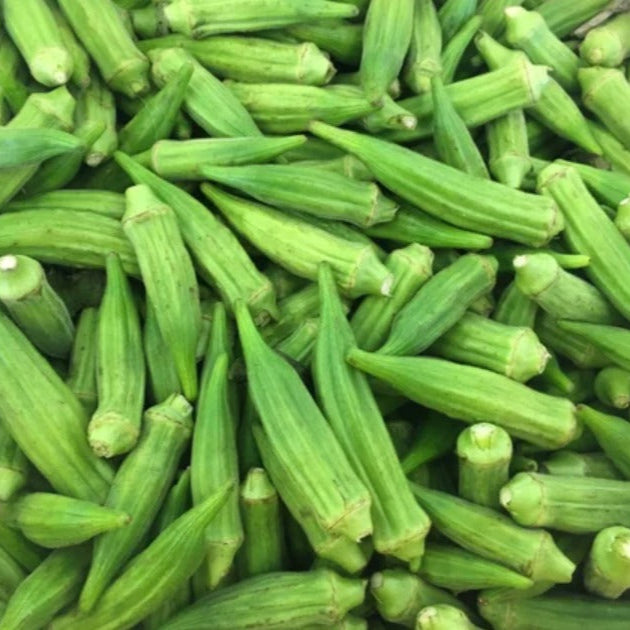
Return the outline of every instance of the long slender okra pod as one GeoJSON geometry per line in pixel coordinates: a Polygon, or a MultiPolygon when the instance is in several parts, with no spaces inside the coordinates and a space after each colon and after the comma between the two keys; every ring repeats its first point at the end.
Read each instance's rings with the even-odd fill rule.
{"type": "Polygon", "coordinates": [[[95,452],[101,457],[111,457],[130,451],[138,439],[144,399],[145,379],[145,367],[139,318],[129,282],[124,273],[119,258],[114,254],[107,256],[107,284],[99,312],[98,333],[97,368],[98,406],[91,418],[88,430],[88,438],[95,452]]]}
{"type": "Polygon", "coordinates": [[[66,383],[81,403],[89,415],[93,413],[97,404],[97,385],[96,381],[98,314],[97,308],[87,307],[81,313],[78,320],[72,350],[66,383]]]}
{"type": "Polygon", "coordinates": [[[598,373],[595,379],[594,384],[595,393],[600,402],[606,405],[620,409],[624,409],[630,406],[630,371],[614,366],[610,366],[605,368],[598,373]]]}
{"type": "Polygon", "coordinates": [[[535,581],[546,580],[564,583],[570,582],[575,566],[558,548],[549,533],[540,529],[527,529],[516,524],[509,518],[494,510],[474,504],[448,494],[411,484],[415,495],[428,512],[436,528],[447,537],[469,551],[512,568],[535,581]]]}
{"type": "Polygon", "coordinates": [[[513,436],[543,447],[558,448],[565,445],[578,435],[580,428],[576,420],[574,406],[569,401],[540,393],[508,378],[483,369],[467,366],[429,357],[397,357],[367,353],[353,348],[347,357],[350,363],[393,386],[412,400],[454,418],[470,422],[488,421],[503,427],[513,436]]]}
{"type": "Polygon", "coordinates": [[[136,184],[144,184],[150,187],[161,200],[172,208],[176,215],[185,242],[190,249],[201,277],[217,289],[231,309],[237,299],[243,299],[249,304],[256,319],[262,323],[276,314],[275,294],[271,282],[257,269],[247,253],[231,231],[212,214],[206,207],[184,191],[157,176],[123,153],[117,153],[115,157],[120,166],[126,171],[136,184]]]}
{"type": "Polygon", "coordinates": [[[620,479],[621,477],[611,460],[603,453],[598,452],[594,453],[577,453],[570,450],[561,450],[555,452],[547,459],[542,462],[540,466],[540,471],[548,474],[566,476],[583,476],[594,477],[602,479],[620,479]]]}
{"type": "Polygon", "coordinates": [[[8,255],[0,257],[0,300],[16,323],[33,343],[43,352],[53,357],[66,357],[70,352],[75,332],[73,324],[65,304],[48,282],[43,268],[35,259],[24,256],[15,256],[8,255]]]}
{"type": "Polygon", "coordinates": [[[14,115],[20,110],[29,96],[29,92],[23,80],[23,72],[22,61],[19,54],[12,41],[4,30],[0,30],[0,86],[11,111],[14,115]]]}
{"type": "Polygon", "coordinates": [[[75,151],[80,144],[78,139],[66,132],[55,129],[38,128],[38,129],[1,127],[0,132],[0,168],[13,168],[41,162],[59,155],[75,151]]]}
{"type": "Polygon", "coordinates": [[[6,208],[9,212],[28,210],[69,210],[91,212],[117,219],[121,218],[125,208],[124,195],[110,191],[102,190],[62,189],[38,194],[25,200],[15,200],[8,204],[6,208]]]}
{"type": "Polygon", "coordinates": [[[92,562],[88,576],[81,593],[79,607],[84,613],[92,610],[111,581],[138,546],[149,529],[174,479],[180,457],[190,437],[192,408],[181,395],[173,395],[161,403],[147,410],[144,416],[143,431],[137,446],[118,469],[106,501],[106,506],[127,512],[133,520],[125,527],[108,533],[96,539],[92,562]],[[158,469],[160,474],[151,474],[158,469]]]}
{"type": "Polygon", "coordinates": [[[486,128],[486,137],[488,145],[489,155],[488,165],[491,172],[498,181],[512,188],[520,188],[525,176],[531,169],[531,165],[525,116],[523,110],[517,108],[504,116],[489,122],[486,128]]]}
{"type": "Polygon", "coordinates": [[[464,23],[454,36],[447,42],[443,49],[441,56],[441,63],[442,69],[441,76],[445,84],[451,84],[455,76],[459,69],[463,56],[479,29],[483,19],[479,15],[474,15],[464,23]]]}
{"type": "Polygon", "coordinates": [[[592,593],[610,599],[618,599],[630,586],[630,528],[617,526],[604,529],[598,533],[593,542],[585,568],[585,588],[592,593]]]}
{"type": "Polygon", "coordinates": [[[208,184],[202,184],[202,192],[211,199],[236,229],[271,259],[295,274],[310,279],[316,279],[318,265],[322,262],[329,262],[333,268],[339,286],[347,293],[354,296],[365,294],[389,295],[393,277],[378,259],[371,246],[337,237],[300,219],[289,216],[274,208],[235,197],[208,184]]]}
{"type": "Polygon", "coordinates": [[[440,604],[423,608],[418,614],[415,626],[416,630],[479,630],[479,627],[472,623],[468,617],[463,611],[456,607],[445,604],[440,604]]]}
{"type": "MultiPolygon", "coordinates": [[[[30,464],[10,434],[3,425],[0,425],[0,501],[8,501],[12,499],[16,493],[22,489],[26,484],[28,479],[30,464]]],[[[0,538],[0,547],[2,542],[0,538]]]]}
{"type": "Polygon", "coordinates": [[[620,65],[630,52],[630,16],[626,13],[621,13],[602,25],[589,30],[580,46],[580,55],[588,64],[611,67],[616,67],[620,65]]]}

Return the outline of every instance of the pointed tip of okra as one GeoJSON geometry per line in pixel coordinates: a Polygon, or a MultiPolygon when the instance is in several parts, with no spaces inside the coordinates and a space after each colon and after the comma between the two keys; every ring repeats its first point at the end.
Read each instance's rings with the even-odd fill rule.
{"type": "Polygon", "coordinates": [[[135,445],[139,436],[139,428],[126,418],[115,412],[106,412],[101,414],[93,416],[88,426],[88,440],[95,454],[100,457],[109,458],[129,452],[135,445]]]}

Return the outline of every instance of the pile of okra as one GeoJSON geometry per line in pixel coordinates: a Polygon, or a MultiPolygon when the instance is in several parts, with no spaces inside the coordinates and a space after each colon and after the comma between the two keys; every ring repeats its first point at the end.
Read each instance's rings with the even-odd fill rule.
{"type": "Polygon", "coordinates": [[[410,628],[417,630],[629,630],[630,624],[630,1],[601,0],[2,0],[0,9],[0,630],[285,630],[410,628]]]}

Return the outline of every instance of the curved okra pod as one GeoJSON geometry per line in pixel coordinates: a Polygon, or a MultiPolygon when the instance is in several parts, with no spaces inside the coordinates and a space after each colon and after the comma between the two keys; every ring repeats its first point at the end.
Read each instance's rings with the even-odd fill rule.
{"type": "Polygon", "coordinates": [[[547,474],[563,476],[577,477],[594,477],[602,479],[620,479],[620,475],[611,460],[604,453],[577,453],[570,450],[561,450],[555,452],[547,459],[542,462],[540,466],[540,471],[547,474]]]}
{"type": "Polygon", "coordinates": [[[543,244],[562,229],[562,219],[555,204],[549,199],[516,191],[494,182],[478,179],[400,146],[354,132],[338,129],[319,122],[314,122],[309,126],[314,134],[354,154],[364,162],[382,184],[423,210],[457,226],[538,246],[543,244]]]}
{"type": "Polygon", "coordinates": [[[296,275],[314,280],[317,276],[318,265],[323,261],[332,265],[339,286],[347,293],[353,296],[366,294],[389,295],[393,277],[376,256],[371,245],[351,241],[331,234],[298,218],[283,213],[271,207],[238,198],[208,184],[202,184],[202,191],[219,209],[237,230],[271,259],[296,275]]]}
{"type": "Polygon", "coordinates": [[[89,556],[88,550],[82,547],[73,547],[54,551],[21,582],[9,599],[0,622],[0,630],[30,630],[34,628],[45,627],[61,610],[75,601],[86,573],[89,556]]]}
{"type": "Polygon", "coordinates": [[[244,192],[261,202],[282,209],[301,212],[325,218],[348,222],[363,227],[367,227],[392,220],[395,216],[398,206],[395,202],[384,196],[377,185],[372,182],[360,182],[332,172],[318,171],[294,165],[273,165],[269,164],[231,167],[211,166],[200,170],[204,179],[220,183],[244,192]],[[329,193],[332,189],[336,192],[332,198],[329,193]]]}
{"type": "Polygon", "coordinates": [[[125,25],[123,15],[112,0],[60,0],[59,4],[73,30],[98,67],[105,82],[114,90],[133,98],[149,90],[148,68],[149,63],[145,56],[139,51],[125,25]]]}
{"type": "Polygon", "coordinates": [[[427,489],[415,484],[411,484],[413,492],[420,503],[428,512],[435,527],[448,538],[468,551],[511,568],[534,581],[548,580],[560,583],[570,583],[575,566],[559,549],[548,532],[540,529],[528,529],[515,524],[511,519],[494,510],[474,504],[442,492],[427,489]]]}
{"type": "Polygon", "coordinates": [[[217,290],[231,309],[239,298],[248,303],[256,320],[262,323],[276,315],[275,293],[271,282],[257,269],[247,253],[231,231],[221,222],[202,204],[186,192],[156,175],[125,154],[118,152],[115,157],[117,162],[136,184],[143,184],[149,186],[157,196],[175,212],[183,238],[191,252],[201,277],[217,290]]]}
{"type": "Polygon", "coordinates": [[[597,534],[593,542],[585,568],[585,575],[584,580],[586,589],[593,594],[610,599],[616,599],[630,588],[630,528],[617,526],[604,529],[597,534]]]}
{"type": "Polygon", "coordinates": [[[181,48],[157,49],[149,52],[149,57],[152,63],[152,77],[161,88],[180,71],[182,66],[193,65],[193,71],[185,91],[184,102],[186,111],[209,135],[221,137],[260,136],[261,134],[253,119],[231,90],[207,70],[188,53],[181,48]]]}
{"type": "Polygon", "coordinates": [[[622,13],[610,19],[604,24],[589,30],[580,46],[580,56],[591,65],[611,67],[616,67],[620,65],[630,52],[630,15],[626,13],[622,13]]]}
{"type": "Polygon", "coordinates": [[[441,76],[445,84],[451,84],[457,72],[464,54],[478,31],[482,22],[482,18],[478,15],[474,15],[464,23],[454,36],[447,42],[443,49],[441,56],[441,63],[442,69],[441,76]]]}
{"type": "Polygon", "coordinates": [[[489,257],[470,254],[461,257],[455,262],[429,279],[398,313],[393,320],[389,336],[378,352],[382,354],[401,355],[415,355],[427,348],[461,319],[469,305],[493,288],[496,278],[496,261],[489,257]]]}
{"type": "Polygon", "coordinates": [[[488,163],[490,171],[498,181],[512,188],[520,188],[525,176],[531,169],[531,164],[525,115],[522,109],[516,109],[488,123],[486,127],[486,137],[488,145],[489,157],[488,163]]]}
{"type": "MultiPolygon", "coordinates": [[[[172,395],[163,402],[147,410],[144,415],[143,431],[137,446],[125,459],[116,474],[105,504],[108,507],[125,512],[131,516],[131,522],[125,527],[100,536],[95,542],[92,562],[88,576],[81,593],[79,607],[84,613],[92,610],[113,578],[135,551],[150,527],[174,479],[180,457],[190,437],[192,408],[181,395],[172,395]],[[155,470],[161,470],[159,475],[151,474],[155,470]]],[[[199,550],[200,563],[203,550],[199,550]]]]}
{"type": "Polygon", "coordinates": [[[515,282],[511,282],[504,290],[498,302],[493,314],[493,319],[500,323],[510,326],[526,327],[533,328],[535,323],[538,306],[536,302],[532,300],[521,292],[518,288],[515,282]]]}
{"type": "Polygon", "coordinates": [[[136,443],[139,434],[145,391],[145,367],[139,318],[129,282],[124,274],[119,257],[111,253],[107,258],[107,284],[99,312],[98,332],[97,371],[98,406],[91,418],[88,428],[88,439],[95,453],[108,458],[130,451],[136,443]]]}
{"type": "Polygon", "coordinates": [[[483,369],[454,363],[440,359],[425,357],[398,357],[367,353],[353,348],[348,356],[349,363],[384,381],[417,403],[466,422],[487,421],[503,427],[513,436],[543,447],[556,448],[564,446],[579,434],[580,428],[576,419],[574,405],[567,400],[540,393],[508,378],[483,369]]]}
{"type": "Polygon", "coordinates": [[[126,194],[127,207],[122,219],[123,229],[133,246],[139,263],[142,278],[158,327],[175,365],[184,395],[190,400],[194,400],[197,394],[196,347],[199,335],[201,320],[198,285],[193,265],[182,238],[175,214],[169,206],[161,202],[147,185],[137,185],[127,189],[126,194]]]}
{"type": "Polygon", "coordinates": [[[164,530],[124,568],[122,572],[109,587],[90,612],[70,613],[53,621],[50,627],[55,630],[77,630],[88,627],[107,627],[114,624],[124,627],[133,627],[176,593],[182,583],[191,577],[200,564],[203,556],[205,530],[234,488],[230,484],[226,484],[202,503],[186,512],[164,530]]]}
{"type": "Polygon", "coordinates": [[[501,490],[500,498],[502,505],[517,523],[530,527],[548,527],[561,531],[576,533],[593,533],[613,525],[630,526],[630,512],[628,505],[630,494],[630,483],[625,481],[587,477],[568,477],[530,473],[518,473],[501,490]]]}
{"type": "Polygon", "coordinates": [[[442,31],[435,6],[433,0],[415,0],[415,8],[411,41],[403,75],[406,83],[412,91],[418,94],[429,92],[431,78],[438,75],[441,71],[442,31]]]}
{"type": "Polygon", "coordinates": [[[0,258],[0,300],[12,318],[33,344],[43,352],[54,357],[67,357],[72,346],[75,330],[69,313],[64,303],[48,282],[43,268],[37,260],[24,256],[5,255],[0,258]]]}
{"type": "Polygon", "coordinates": [[[500,509],[499,492],[501,488],[509,480],[509,470],[513,447],[510,437],[504,429],[488,423],[478,423],[464,430],[458,437],[456,450],[459,462],[459,494],[464,498],[475,503],[496,509],[500,509]]]}
{"type": "Polygon", "coordinates": [[[630,406],[630,372],[621,368],[611,366],[605,368],[598,373],[595,379],[594,385],[595,393],[600,402],[606,405],[620,409],[624,409],[630,406]]]}
{"type": "Polygon", "coordinates": [[[23,495],[5,506],[2,511],[2,519],[21,530],[25,537],[42,547],[51,548],[66,547],[80,544],[102,533],[125,526],[130,522],[130,516],[124,512],[90,502],[50,493],[36,492],[23,495]]]}
{"type": "Polygon", "coordinates": [[[423,608],[418,614],[415,626],[415,630],[480,630],[478,626],[474,625],[463,611],[456,607],[445,604],[440,604],[423,608]]]}
{"type": "Polygon", "coordinates": [[[97,371],[97,347],[98,313],[97,309],[88,306],[80,314],[75,333],[66,383],[81,403],[89,416],[93,413],[97,404],[97,385],[96,381],[97,371]]]}
{"type": "Polygon", "coordinates": [[[411,42],[415,0],[372,0],[369,5],[364,24],[362,54],[360,68],[361,84],[369,103],[380,104],[391,82],[399,75],[411,42]]]}

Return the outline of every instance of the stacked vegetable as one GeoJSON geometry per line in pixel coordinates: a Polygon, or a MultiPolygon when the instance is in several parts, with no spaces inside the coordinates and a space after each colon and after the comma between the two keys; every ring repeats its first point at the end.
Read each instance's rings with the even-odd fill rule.
{"type": "Polygon", "coordinates": [[[630,202],[630,86],[623,65],[630,52],[630,15],[623,3],[600,0],[230,0],[3,0],[0,36],[0,551],[0,630],[164,628],[170,630],[370,628],[557,630],[587,626],[617,630],[630,624],[630,432],[630,202]]]}

